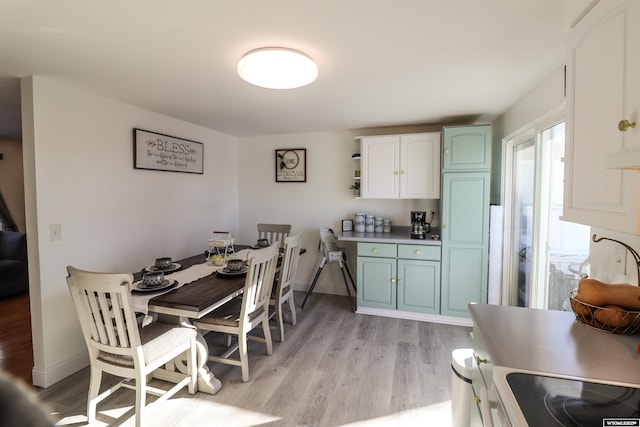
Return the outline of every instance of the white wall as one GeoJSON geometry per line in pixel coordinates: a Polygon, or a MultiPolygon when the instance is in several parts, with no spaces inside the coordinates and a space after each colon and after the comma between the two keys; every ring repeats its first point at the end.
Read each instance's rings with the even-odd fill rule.
{"type": "Polygon", "coordinates": [[[32,317],[34,341],[34,384],[45,387],[86,365],[86,349],[65,281],[67,264],[94,271],[137,271],[153,262],[156,257],[169,256],[177,259],[203,252],[214,225],[237,232],[239,223],[237,174],[238,152],[236,138],[40,77],[29,77],[22,80],[23,149],[25,161],[25,196],[30,268],[32,317]],[[142,170],[133,169],[133,127],[141,128],[204,143],[204,175],[142,170]],[[62,240],[49,241],[49,224],[62,224],[62,240]]]}
{"type": "MultiPolygon", "coordinates": [[[[316,271],[318,258],[319,227],[330,226],[338,233],[341,229],[341,219],[353,219],[355,213],[361,211],[391,218],[392,225],[409,225],[410,210],[439,210],[439,200],[376,200],[354,199],[349,187],[353,182],[353,175],[358,163],[350,157],[358,149],[353,137],[364,134],[358,131],[347,131],[258,137],[240,139],[240,230],[240,241],[254,241],[257,237],[256,223],[291,223],[293,233],[302,233],[302,244],[308,251],[300,260],[295,289],[306,290],[316,271]],[[307,148],[307,183],[275,183],[275,150],[282,148],[307,148]]],[[[338,268],[329,267],[323,272],[314,292],[347,294],[338,268]]],[[[434,128],[378,129],[366,132],[379,134],[428,131],[434,128]]],[[[355,276],[355,252],[353,244],[340,243],[348,249],[349,263],[355,276]]]]}
{"type": "Polygon", "coordinates": [[[22,146],[20,141],[14,141],[0,140],[0,153],[4,156],[0,163],[0,189],[12,216],[18,227],[18,231],[25,231],[25,226],[23,167],[23,163],[22,146]]]}

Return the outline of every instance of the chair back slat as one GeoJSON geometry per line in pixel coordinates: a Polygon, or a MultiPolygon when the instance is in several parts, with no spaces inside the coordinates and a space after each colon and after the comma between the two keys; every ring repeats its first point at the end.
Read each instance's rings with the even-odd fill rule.
{"type": "Polygon", "coordinates": [[[291,231],[291,224],[266,224],[262,223],[257,225],[259,238],[260,239],[266,238],[269,242],[270,246],[278,241],[280,247],[284,247],[284,242],[286,238],[287,238],[291,231]]]}
{"type": "Polygon", "coordinates": [[[135,356],[140,345],[140,340],[137,323],[131,302],[130,288],[133,279],[130,274],[116,274],[88,272],[69,266],[67,280],[79,318],[84,320],[80,322],[88,347],[110,352],[116,354],[135,356]]]}
{"type": "Polygon", "coordinates": [[[279,249],[277,244],[273,244],[267,248],[250,251],[247,258],[248,262],[248,268],[243,295],[243,299],[241,315],[243,319],[251,318],[257,310],[262,309],[268,313],[268,305],[273,284],[279,249]]]}
{"type": "Polygon", "coordinates": [[[280,271],[278,286],[277,291],[280,297],[281,297],[283,293],[293,288],[300,254],[301,238],[301,234],[296,234],[298,235],[288,237],[285,241],[284,257],[280,271]]]}

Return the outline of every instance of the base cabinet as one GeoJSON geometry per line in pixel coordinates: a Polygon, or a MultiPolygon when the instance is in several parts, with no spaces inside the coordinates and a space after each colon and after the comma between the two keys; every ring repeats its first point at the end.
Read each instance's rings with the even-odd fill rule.
{"type": "Polygon", "coordinates": [[[440,246],[432,246],[400,244],[358,243],[357,278],[358,306],[426,313],[438,314],[440,306],[440,246]]]}

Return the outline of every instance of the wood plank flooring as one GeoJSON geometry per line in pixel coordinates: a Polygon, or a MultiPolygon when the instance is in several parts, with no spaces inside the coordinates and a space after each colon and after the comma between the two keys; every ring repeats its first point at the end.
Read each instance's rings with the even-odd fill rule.
{"type": "Polygon", "coordinates": [[[23,379],[25,383],[32,385],[32,380],[33,356],[31,322],[30,314],[29,295],[27,293],[19,295],[13,296],[0,299],[0,369],[5,371],[16,377],[23,379]]]}
{"type": "MultiPolygon", "coordinates": [[[[148,426],[194,427],[201,426],[398,426],[450,426],[451,353],[454,348],[471,347],[469,328],[464,327],[353,314],[347,297],[314,293],[303,310],[298,308],[298,323],[295,327],[285,323],[285,343],[278,343],[277,331],[273,330],[274,354],[267,357],[264,344],[251,341],[249,347],[250,381],[243,384],[239,367],[209,363],[210,368],[223,383],[223,389],[215,395],[201,393],[191,396],[185,390],[147,413],[144,418],[148,426]]],[[[51,407],[58,425],[75,426],[86,425],[86,394],[88,389],[89,367],[49,388],[39,391],[39,397],[51,407]]],[[[134,400],[133,391],[121,390],[98,405],[98,420],[94,425],[134,425],[132,407],[134,400]]],[[[223,352],[222,336],[210,333],[207,337],[212,352],[223,352]]],[[[304,295],[297,293],[297,307],[304,295]]],[[[104,389],[112,378],[102,383],[104,389]]]]}

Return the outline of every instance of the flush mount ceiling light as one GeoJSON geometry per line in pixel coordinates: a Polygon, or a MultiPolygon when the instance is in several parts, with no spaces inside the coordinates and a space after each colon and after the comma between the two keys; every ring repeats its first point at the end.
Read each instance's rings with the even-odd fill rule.
{"type": "Polygon", "coordinates": [[[286,48],[260,48],[247,53],[238,63],[237,71],[241,78],[254,85],[272,89],[290,89],[305,86],[316,80],[318,73],[317,65],[310,57],[301,52],[286,48]]]}

